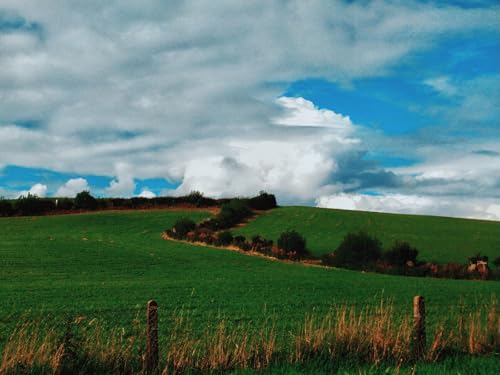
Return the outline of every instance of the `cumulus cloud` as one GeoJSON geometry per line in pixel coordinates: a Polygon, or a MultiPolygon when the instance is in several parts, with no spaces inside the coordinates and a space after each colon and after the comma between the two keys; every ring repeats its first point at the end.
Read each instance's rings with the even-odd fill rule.
{"type": "Polygon", "coordinates": [[[327,109],[320,109],[315,106],[314,103],[301,97],[281,97],[277,99],[277,103],[284,107],[286,110],[285,114],[273,120],[277,124],[291,126],[311,126],[337,128],[346,133],[351,131],[352,122],[348,116],[344,116],[327,109]]]}
{"type": "Polygon", "coordinates": [[[17,197],[23,196],[27,196],[28,194],[36,196],[41,198],[46,196],[47,190],[47,185],[46,185],[38,183],[34,185],[27,191],[22,191],[18,193],[17,197]]]}
{"type": "Polygon", "coordinates": [[[62,186],[56,191],[55,196],[60,197],[75,197],[79,192],[86,191],[90,191],[90,188],[86,179],[82,178],[76,178],[74,179],[70,179],[62,186]]]}
{"type": "Polygon", "coordinates": [[[497,200],[497,204],[491,205],[481,200],[475,199],[465,200],[461,197],[451,196],[421,196],[415,195],[393,194],[374,196],[354,193],[350,194],[346,193],[335,194],[337,195],[323,196],[317,199],[316,203],[318,207],[379,212],[386,212],[412,214],[443,215],[443,211],[448,216],[464,217],[480,219],[500,220],[500,200],[497,200]]]}
{"type": "Polygon", "coordinates": [[[117,177],[111,181],[109,186],[106,190],[109,196],[118,197],[128,197],[132,195],[134,191],[136,186],[133,174],[128,164],[122,163],[118,163],[115,167],[117,177]]]}
{"type": "Polygon", "coordinates": [[[141,193],[137,196],[143,198],[151,199],[156,197],[156,194],[149,190],[145,189],[141,191],[141,193]]]}
{"type": "MultiPolygon", "coordinates": [[[[53,0],[45,3],[4,0],[1,6],[24,27],[2,33],[2,44],[9,52],[0,56],[0,122],[3,135],[0,140],[6,164],[20,164],[74,172],[113,175],[115,164],[121,161],[129,164],[134,177],[143,178],[174,175],[183,161],[170,155],[173,146],[188,139],[206,139],[223,135],[237,137],[266,139],[271,120],[283,115],[281,104],[275,100],[284,90],[289,82],[309,77],[319,77],[343,83],[359,78],[384,74],[403,57],[430,47],[441,36],[497,28],[497,9],[466,9],[413,2],[371,2],[367,4],[323,1],[276,3],[266,1],[246,3],[204,1],[182,4],[147,1],[140,4],[130,1],[104,3],[91,1],[74,4],[53,0]],[[16,121],[35,118],[41,126],[29,130],[16,127],[16,121]]],[[[348,117],[329,111],[310,111],[306,102],[295,102],[296,117],[288,116],[286,123],[343,124],[348,122],[348,117]]],[[[280,135],[283,140],[291,135],[283,128],[280,135]]]]}

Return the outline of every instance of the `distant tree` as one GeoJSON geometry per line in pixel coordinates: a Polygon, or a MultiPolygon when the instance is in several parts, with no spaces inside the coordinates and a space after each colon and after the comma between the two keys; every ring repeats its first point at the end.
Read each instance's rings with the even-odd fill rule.
{"type": "Polygon", "coordinates": [[[229,228],[240,222],[253,213],[248,205],[248,200],[235,198],[226,203],[222,204],[220,212],[216,218],[221,228],[229,228]]]}
{"type": "Polygon", "coordinates": [[[188,232],[193,231],[196,227],[196,223],[192,220],[188,218],[181,218],[176,221],[173,227],[172,232],[175,237],[180,239],[184,239],[187,235],[188,232]]]}
{"type": "Polygon", "coordinates": [[[13,214],[13,208],[11,203],[3,197],[0,197],[0,216],[9,216],[13,214]]]}
{"type": "Polygon", "coordinates": [[[217,244],[221,246],[226,246],[230,245],[233,241],[233,236],[231,232],[229,231],[222,231],[218,236],[217,244]]]}
{"type": "Polygon", "coordinates": [[[341,243],[335,251],[331,259],[332,263],[337,266],[354,269],[358,269],[371,268],[376,261],[381,258],[381,242],[376,238],[371,236],[365,232],[360,231],[356,233],[350,233],[346,235],[341,243]]]}
{"type": "Polygon", "coordinates": [[[74,207],[77,209],[91,210],[95,210],[97,207],[97,200],[91,195],[89,191],[83,191],[79,193],[75,196],[74,203],[74,207]]]}
{"type": "Polygon", "coordinates": [[[277,205],[276,199],[274,195],[273,194],[269,194],[263,191],[261,191],[258,196],[249,199],[249,204],[252,209],[261,210],[268,210],[276,207],[277,205]]]}
{"type": "Polygon", "coordinates": [[[400,267],[405,265],[410,261],[416,264],[416,259],[418,255],[418,250],[405,241],[396,241],[391,247],[388,251],[383,254],[383,259],[390,264],[396,266],[400,267]]]}
{"type": "Polygon", "coordinates": [[[24,216],[35,215],[39,215],[55,209],[55,201],[48,199],[43,199],[29,193],[27,195],[23,195],[16,199],[14,203],[14,209],[17,214],[24,216]]]}
{"type": "Polygon", "coordinates": [[[306,248],[306,241],[304,237],[295,230],[287,230],[281,233],[280,237],[278,238],[277,243],[278,248],[282,250],[286,253],[296,252],[299,257],[309,254],[306,248]]]}

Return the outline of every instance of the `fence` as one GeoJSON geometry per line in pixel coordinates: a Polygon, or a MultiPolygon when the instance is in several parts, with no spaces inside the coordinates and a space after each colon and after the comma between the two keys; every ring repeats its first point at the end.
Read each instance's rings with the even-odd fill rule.
{"type": "MultiPolygon", "coordinates": [[[[158,305],[156,301],[150,300],[147,304],[147,351],[145,355],[146,363],[146,368],[149,374],[158,371],[159,359],[158,325],[158,305]]],[[[413,358],[418,359],[423,358],[426,348],[426,332],[425,321],[426,317],[425,308],[425,301],[423,296],[415,296],[413,300],[413,327],[412,338],[413,358]]]]}

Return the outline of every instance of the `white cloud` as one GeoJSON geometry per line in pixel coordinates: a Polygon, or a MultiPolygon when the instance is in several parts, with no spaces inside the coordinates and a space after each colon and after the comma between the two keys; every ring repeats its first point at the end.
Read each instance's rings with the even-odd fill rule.
{"type": "Polygon", "coordinates": [[[156,194],[154,192],[144,189],[146,190],[142,190],[138,197],[144,198],[151,199],[156,197],[156,194]]]}
{"type": "Polygon", "coordinates": [[[276,101],[287,110],[281,117],[278,117],[273,121],[277,124],[291,126],[311,126],[337,128],[341,131],[350,132],[351,130],[352,123],[349,116],[344,116],[327,109],[320,109],[315,106],[314,103],[301,97],[280,97],[276,101]]]}
{"type": "Polygon", "coordinates": [[[376,196],[367,195],[352,193],[341,193],[333,195],[320,197],[315,201],[318,207],[379,212],[387,212],[409,214],[425,214],[430,215],[463,217],[481,219],[500,220],[500,199],[496,200],[498,204],[490,205],[479,199],[463,199],[463,197],[451,196],[424,196],[397,194],[391,194],[376,196]]]}
{"type": "Polygon", "coordinates": [[[46,196],[47,190],[47,186],[43,184],[38,183],[34,185],[27,191],[22,191],[18,193],[17,197],[23,196],[27,196],[28,194],[36,196],[41,198],[46,196]]]}
{"type": "Polygon", "coordinates": [[[55,194],[56,197],[75,197],[79,192],[86,191],[90,191],[90,188],[86,179],[82,178],[74,178],[76,179],[71,179],[67,181],[64,185],[59,188],[55,194]]]}
{"type": "Polygon", "coordinates": [[[437,92],[444,95],[448,96],[452,96],[456,94],[457,93],[457,89],[450,81],[450,77],[444,76],[439,76],[441,77],[437,77],[425,80],[424,83],[432,88],[437,92]]]}
{"type": "Polygon", "coordinates": [[[117,178],[111,181],[110,186],[106,190],[109,196],[116,197],[128,197],[132,195],[134,191],[136,186],[133,175],[131,169],[127,164],[123,163],[119,163],[115,165],[116,174],[117,178]]]}

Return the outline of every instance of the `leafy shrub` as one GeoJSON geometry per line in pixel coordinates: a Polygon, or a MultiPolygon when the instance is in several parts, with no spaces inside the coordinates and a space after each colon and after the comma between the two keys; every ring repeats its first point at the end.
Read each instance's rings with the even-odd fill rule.
{"type": "Polygon", "coordinates": [[[222,228],[221,227],[219,221],[215,218],[209,218],[211,219],[207,219],[200,223],[199,226],[201,228],[205,228],[209,229],[213,231],[217,231],[222,228]]]}
{"type": "Polygon", "coordinates": [[[246,240],[245,236],[241,235],[238,235],[234,237],[233,242],[236,246],[237,245],[246,241],[246,240]]]}
{"type": "Polygon", "coordinates": [[[89,191],[83,191],[79,193],[75,197],[74,201],[74,205],[76,209],[90,210],[94,210],[96,209],[98,204],[96,199],[91,195],[89,191]]]}
{"type": "Polygon", "coordinates": [[[371,268],[377,260],[381,258],[381,244],[379,240],[362,231],[355,233],[350,233],[346,235],[341,243],[330,258],[331,263],[336,266],[354,269],[360,269],[371,268]]]}
{"type": "Polygon", "coordinates": [[[39,198],[35,195],[28,194],[27,196],[22,196],[17,199],[14,204],[14,208],[16,212],[20,215],[24,216],[31,215],[39,215],[50,211],[55,209],[55,202],[52,200],[39,198]]]}
{"type": "Polygon", "coordinates": [[[173,227],[172,232],[174,236],[175,237],[181,239],[185,238],[188,232],[193,231],[196,227],[196,225],[194,221],[188,218],[181,218],[176,221],[173,227]]]}
{"type": "Polygon", "coordinates": [[[405,266],[408,262],[416,263],[416,259],[418,255],[418,250],[405,241],[396,241],[392,246],[387,252],[383,254],[383,260],[392,265],[396,266],[401,267],[405,266]]]}
{"type": "Polygon", "coordinates": [[[229,228],[240,222],[247,217],[251,215],[252,211],[248,205],[248,200],[235,198],[226,203],[221,206],[221,210],[219,214],[216,219],[219,223],[221,228],[229,228]]]}
{"type": "Polygon", "coordinates": [[[218,235],[218,239],[217,244],[221,246],[226,246],[230,245],[233,241],[233,236],[231,232],[229,231],[223,231],[218,235]]]}
{"type": "Polygon", "coordinates": [[[493,260],[493,264],[497,267],[500,267],[500,257],[497,257],[497,258],[493,260]]]}
{"type": "Polygon", "coordinates": [[[478,253],[473,256],[469,257],[468,256],[468,260],[469,264],[475,264],[479,262],[480,261],[488,262],[488,256],[483,256],[479,253],[478,253]]]}
{"type": "Polygon", "coordinates": [[[256,235],[252,237],[251,242],[251,246],[253,250],[258,252],[265,253],[270,253],[272,248],[273,242],[272,240],[268,240],[264,238],[259,235],[256,235]]]}
{"type": "Polygon", "coordinates": [[[249,205],[252,209],[261,210],[268,210],[274,208],[276,208],[277,205],[275,196],[273,194],[269,194],[263,191],[261,191],[259,195],[250,199],[249,201],[249,205]]]}
{"type": "Polygon", "coordinates": [[[11,203],[7,200],[2,197],[0,197],[0,216],[11,216],[13,213],[13,208],[11,203]]]}
{"type": "Polygon", "coordinates": [[[202,203],[203,199],[204,198],[202,193],[198,191],[191,191],[187,196],[183,197],[185,199],[186,203],[189,203],[198,206],[202,203]]]}
{"type": "Polygon", "coordinates": [[[74,207],[74,200],[70,198],[60,198],[56,200],[56,205],[57,209],[62,210],[72,210],[74,207]]]}
{"type": "Polygon", "coordinates": [[[439,270],[437,274],[438,277],[449,278],[457,279],[461,279],[465,278],[466,274],[466,267],[463,266],[458,263],[454,262],[449,262],[451,263],[446,263],[439,267],[439,270]]]}
{"type": "Polygon", "coordinates": [[[280,235],[277,242],[278,248],[282,250],[286,253],[296,252],[299,257],[309,254],[306,248],[306,241],[304,237],[294,230],[287,230],[280,235]]]}
{"type": "Polygon", "coordinates": [[[236,235],[233,240],[233,244],[240,249],[244,251],[248,251],[251,250],[251,246],[246,240],[245,236],[241,235],[236,235]]]}

